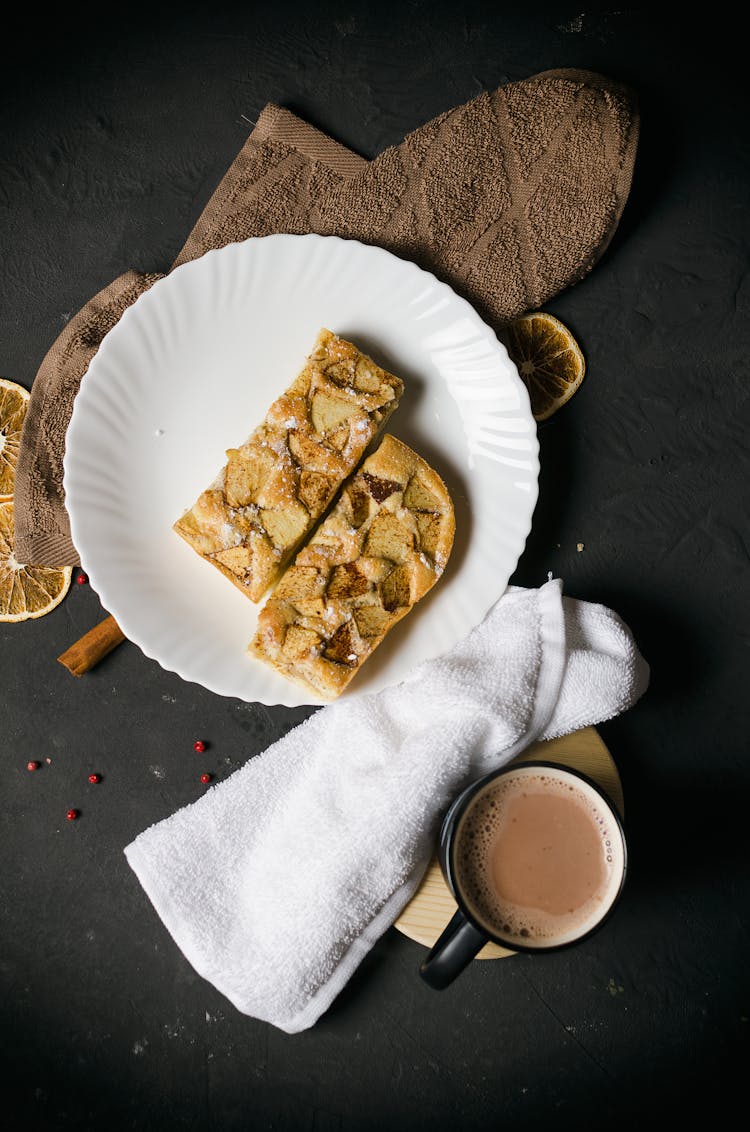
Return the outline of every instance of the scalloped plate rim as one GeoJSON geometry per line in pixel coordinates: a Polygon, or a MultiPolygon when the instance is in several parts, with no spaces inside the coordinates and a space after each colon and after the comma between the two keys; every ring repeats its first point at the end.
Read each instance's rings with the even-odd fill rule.
{"type": "MultiPolygon", "coordinates": [[[[487,600],[484,611],[465,632],[478,624],[505,589],[525,546],[531,527],[539,490],[539,445],[527,389],[502,342],[469,301],[427,269],[380,246],[334,235],[276,233],[265,236],[254,236],[209,250],[196,259],[182,263],[158,279],[125,310],[116,324],[105,336],[82,379],[69,422],[63,459],[63,483],[73,542],[86,566],[91,586],[98,595],[104,608],[114,616],[126,636],[146,657],[183,680],[221,696],[272,706],[324,706],[326,702],[307,695],[299,686],[289,683],[288,694],[246,696],[236,691],[228,691],[222,686],[192,672],[182,664],[167,660],[161,651],[137,632],[132,633],[128,615],[117,601],[111,602],[107,581],[97,572],[95,563],[90,563],[81,547],[87,543],[85,535],[81,543],[76,498],[77,433],[80,420],[80,405],[94,394],[89,393],[98,372],[107,361],[113,342],[127,332],[145,306],[157,302],[164,287],[174,287],[174,281],[217,261],[224,255],[262,243],[295,241],[318,245],[321,241],[344,248],[354,247],[395,267],[396,271],[410,272],[416,278],[426,280],[468,316],[476,328],[481,328],[483,338],[503,357],[508,378],[514,383],[531,427],[529,440],[530,449],[525,455],[529,465],[526,520],[518,527],[514,562],[507,570],[507,578],[487,600]]],[[[355,682],[339,699],[350,699],[359,695],[355,682]]]]}

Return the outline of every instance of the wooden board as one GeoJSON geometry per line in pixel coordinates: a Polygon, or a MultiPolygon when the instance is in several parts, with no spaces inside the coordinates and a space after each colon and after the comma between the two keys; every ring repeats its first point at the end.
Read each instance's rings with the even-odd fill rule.
{"type": "MultiPolygon", "coordinates": [[[[535,743],[513,761],[519,763],[535,759],[544,759],[561,763],[586,774],[601,786],[616,805],[621,817],[625,816],[621,781],[615,762],[596,729],[590,727],[557,739],[535,743]]],[[[427,947],[432,947],[456,910],[456,904],[445,882],[436,857],[429,866],[421,885],[394,925],[403,934],[427,947]]],[[[489,942],[478,955],[477,959],[491,959],[507,957],[516,953],[489,942]]]]}

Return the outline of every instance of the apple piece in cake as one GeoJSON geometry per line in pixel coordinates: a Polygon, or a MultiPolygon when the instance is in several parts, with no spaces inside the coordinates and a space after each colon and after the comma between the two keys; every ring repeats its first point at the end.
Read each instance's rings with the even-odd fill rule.
{"type": "Polygon", "coordinates": [[[404,386],[400,379],[384,370],[351,343],[322,328],[301,372],[289,388],[271,406],[264,420],[240,447],[227,450],[227,462],[214,481],[174,524],[174,530],[203,558],[222,572],[253,601],[259,601],[328,507],[345,478],[355,469],[369,443],[375,438],[400,400],[404,386]]]}
{"type": "Polygon", "coordinates": [[[441,576],[452,548],[455,528],[454,508],[443,480],[417,453],[390,435],[386,435],[377,449],[343,487],[337,503],[310,540],[302,547],[259,613],[257,632],[247,651],[325,701],[338,697],[382,640],[441,576]]]}

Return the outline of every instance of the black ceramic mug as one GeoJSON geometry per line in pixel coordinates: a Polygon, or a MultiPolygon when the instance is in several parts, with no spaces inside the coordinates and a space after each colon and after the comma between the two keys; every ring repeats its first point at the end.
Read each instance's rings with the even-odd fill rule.
{"type": "Polygon", "coordinates": [[[623,827],[614,804],[590,777],[564,765],[535,760],[506,766],[475,781],[453,801],[442,822],[438,855],[443,874],[459,908],[419,968],[423,980],[438,990],[449,985],[489,940],[514,951],[549,951],[567,947],[590,936],[609,916],[622,893],[627,867],[627,851],[623,827]]]}

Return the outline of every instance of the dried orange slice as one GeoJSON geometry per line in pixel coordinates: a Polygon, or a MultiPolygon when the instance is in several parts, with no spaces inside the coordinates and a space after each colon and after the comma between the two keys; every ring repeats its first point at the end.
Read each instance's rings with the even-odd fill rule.
{"type": "Polygon", "coordinates": [[[0,622],[12,622],[41,617],[59,605],[68,591],[71,583],[72,567],[60,567],[30,566],[17,563],[14,552],[13,502],[0,502],[0,622]]]}
{"type": "Polygon", "coordinates": [[[29,392],[21,386],[4,378],[0,378],[0,501],[6,501],[13,498],[14,482],[23,422],[28,408],[29,392]]]}
{"type": "Polygon", "coordinates": [[[529,392],[532,413],[536,421],[546,420],[571,398],[582,382],[585,372],[585,359],[577,342],[567,327],[556,317],[545,312],[535,312],[522,316],[506,327],[503,335],[508,352],[529,392]]]}

